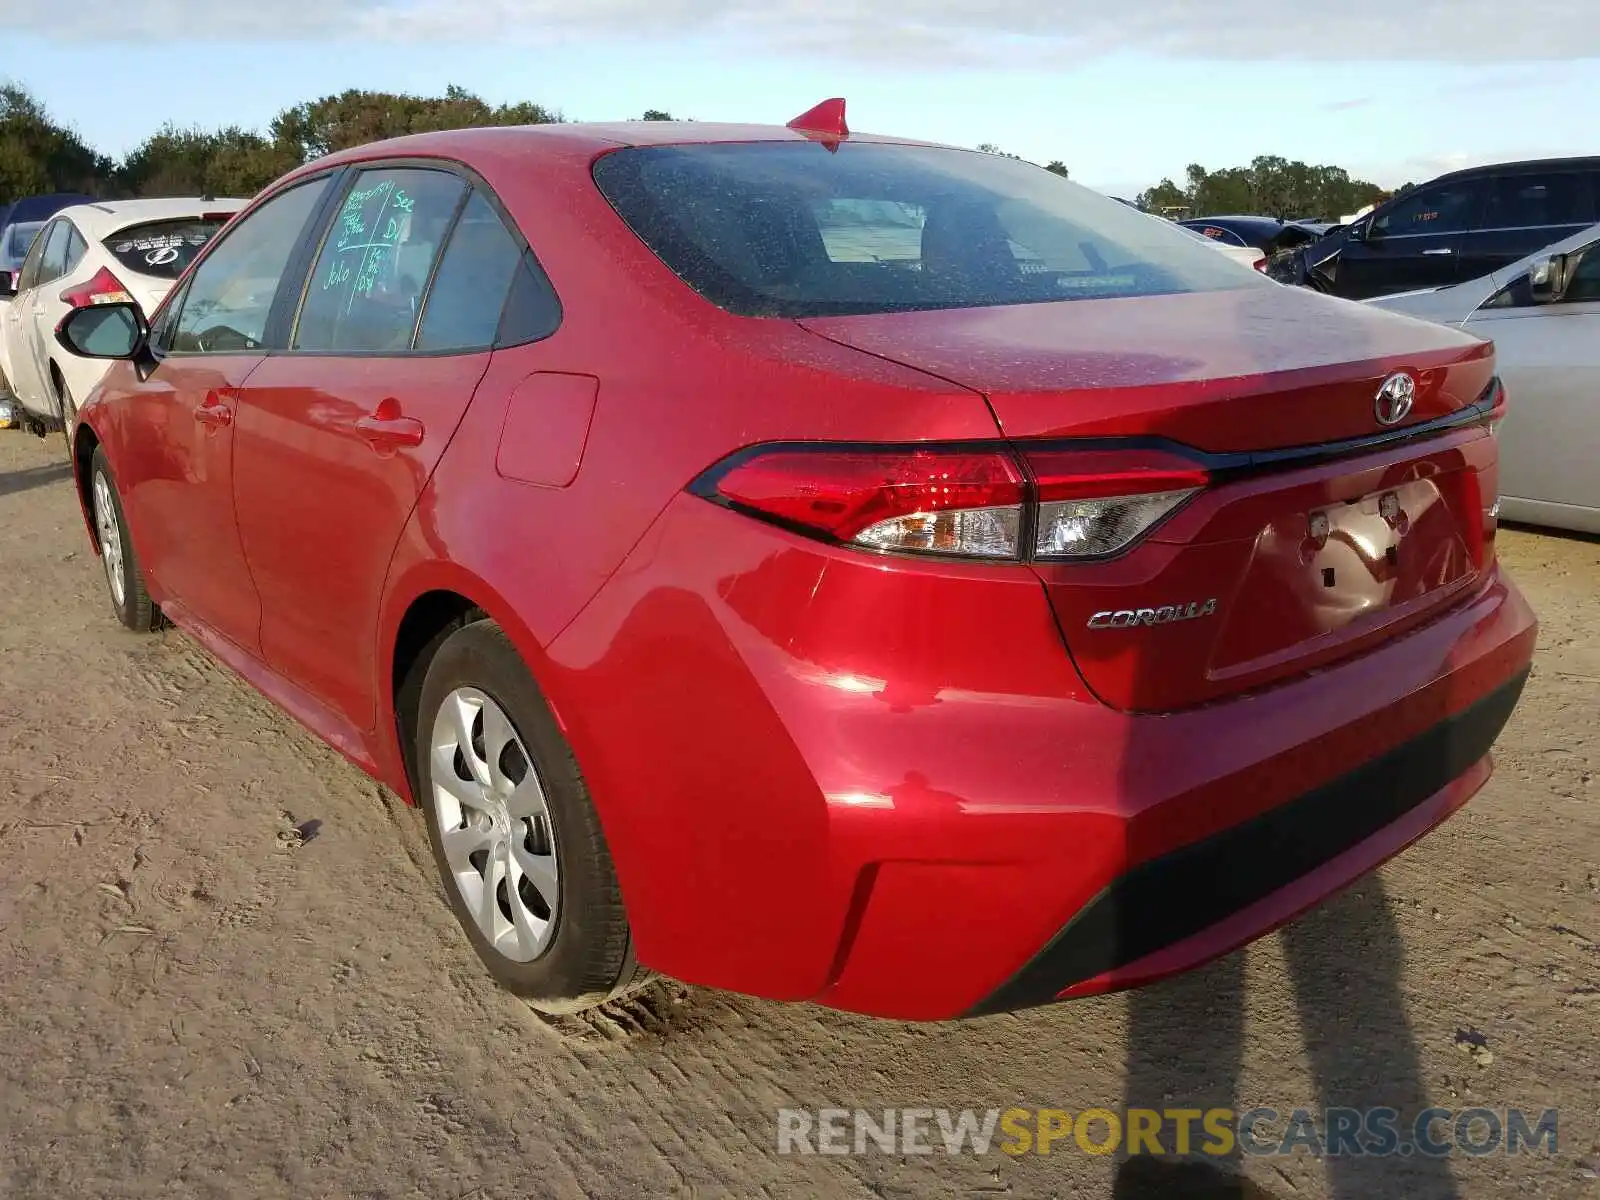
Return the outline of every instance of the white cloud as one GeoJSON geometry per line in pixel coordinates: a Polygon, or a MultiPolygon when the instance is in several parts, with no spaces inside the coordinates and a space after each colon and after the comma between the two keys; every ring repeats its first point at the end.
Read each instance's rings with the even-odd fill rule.
{"type": "Polygon", "coordinates": [[[1128,50],[1191,58],[1348,61],[1409,60],[1462,63],[1600,58],[1600,0],[1522,0],[1511,13],[1504,0],[1346,0],[1332,6],[1295,4],[1286,0],[1117,0],[906,0],[867,11],[862,0],[277,0],[276,4],[233,5],[222,21],[215,0],[75,0],[71,3],[7,4],[6,27],[66,39],[96,41],[164,35],[182,40],[323,40],[429,42],[536,40],[602,36],[731,35],[762,49],[932,65],[972,62],[1048,65],[1128,50]]]}

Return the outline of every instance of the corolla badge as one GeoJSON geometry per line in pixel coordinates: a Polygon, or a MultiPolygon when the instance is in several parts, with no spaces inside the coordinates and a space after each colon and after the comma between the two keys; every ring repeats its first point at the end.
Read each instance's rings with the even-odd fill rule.
{"type": "Polygon", "coordinates": [[[1395,426],[1409,415],[1414,405],[1416,390],[1416,382],[1413,376],[1405,372],[1398,372],[1384,380],[1377,393],[1374,408],[1376,418],[1381,425],[1395,426]]]}
{"type": "Polygon", "coordinates": [[[1099,630],[1161,625],[1175,622],[1193,620],[1215,615],[1219,604],[1215,598],[1159,607],[1102,611],[1094,614],[1087,623],[1088,628],[1099,630]]]}

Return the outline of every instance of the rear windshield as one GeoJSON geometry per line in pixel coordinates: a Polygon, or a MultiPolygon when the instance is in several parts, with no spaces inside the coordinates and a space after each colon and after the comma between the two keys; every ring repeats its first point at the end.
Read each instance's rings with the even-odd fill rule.
{"type": "Polygon", "coordinates": [[[229,219],[224,217],[169,220],[142,224],[123,229],[105,241],[105,245],[123,267],[143,275],[170,280],[178,278],[199,252],[229,219]]]}
{"type": "Polygon", "coordinates": [[[43,226],[44,222],[24,222],[13,225],[7,230],[4,245],[0,247],[0,260],[19,264],[25,258],[37,233],[43,226]]]}
{"type": "Polygon", "coordinates": [[[807,317],[1228,290],[1274,285],[1162,221],[1019,160],[982,152],[846,141],[833,151],[817,142],[767,142],[628,148],[603,156],[593,167],[598,187],[632,229],[663,262],[703,296],[732,313],[751,316],[807,317]]]}

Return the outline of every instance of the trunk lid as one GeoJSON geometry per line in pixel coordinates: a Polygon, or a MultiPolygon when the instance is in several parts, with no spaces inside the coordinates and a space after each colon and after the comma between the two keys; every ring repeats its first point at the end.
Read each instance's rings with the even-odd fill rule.
{"type": "Polygon", "coordinates": [[[1004,434],[1021,448],[1040,440],[1129,439],[1124,445],[1177,445],[1212,472],[1210,484],[1132,547],[1104,561],[1035,562],[1071,653],[1088,684],[1111,706],[1134,711],[1169,711],[1221,698],[1312,670],[1400,634],[1470,590],[1491,559],[1496,460],[1493,438],[1482,423],[1468,423],[1492,388],[1492,346],[1449,329],[1290,287],[1220,293],[805,320],[815,334],[976,389],[985,395],[1004,434]],[[1414,380],[1411,412],[1389,426],[1378,420],[1376,398],[1385,380],[1402,371],[1414,380]]]}

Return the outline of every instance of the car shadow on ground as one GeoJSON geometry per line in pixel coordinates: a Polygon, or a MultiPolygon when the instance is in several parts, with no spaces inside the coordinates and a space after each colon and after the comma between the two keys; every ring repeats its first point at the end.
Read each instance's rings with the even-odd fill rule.
{"type": "MultiPolygon", "coordinates": [[[[1305,1108],[1314,1119],[1317,1135],[1327,1136],[1324,1109],[1396,1109],[1395,1129],[1404,1143],[1418,1114],[1431,1106],[1401,987],[1403,945],[1380,876],[1374,875],[1279,932],[1315,1094],[1311,1096],[1241,1096],[1246,1004],[1243,955],[1236,953],[1195,972],[1129,994],[1124,1124],[1129,1110],[1228,1109],[1241,1113],[1260,1107],[1276,1110],[1278,1121],[1263,1121],[1252,1140],[1257,1148],[1283,1138],[1292,1111],[1305,1108]]],[[[1260,1200],[1277,1194],[1243,1178],[1240,1146],[1213,1159],[1127,1158],[1119,1166],[1113,1200],[1260,1200]]],[[[1364,1200],[1393,1195],[1415,1200],[1454,1200],[1459,1194],[1447,1159],[1402,1153],[1396,1156],[1331,1155],[1323,1159],[1328,1195],[1337,1200],[1364,1200]]]]}
{"type": "Polygon", "coordinates": [[[0,474],[0,497],[51,485],[70,478],[72,473],[70,466],[65,461],[44,466],[29,467],[0,474]]]}

